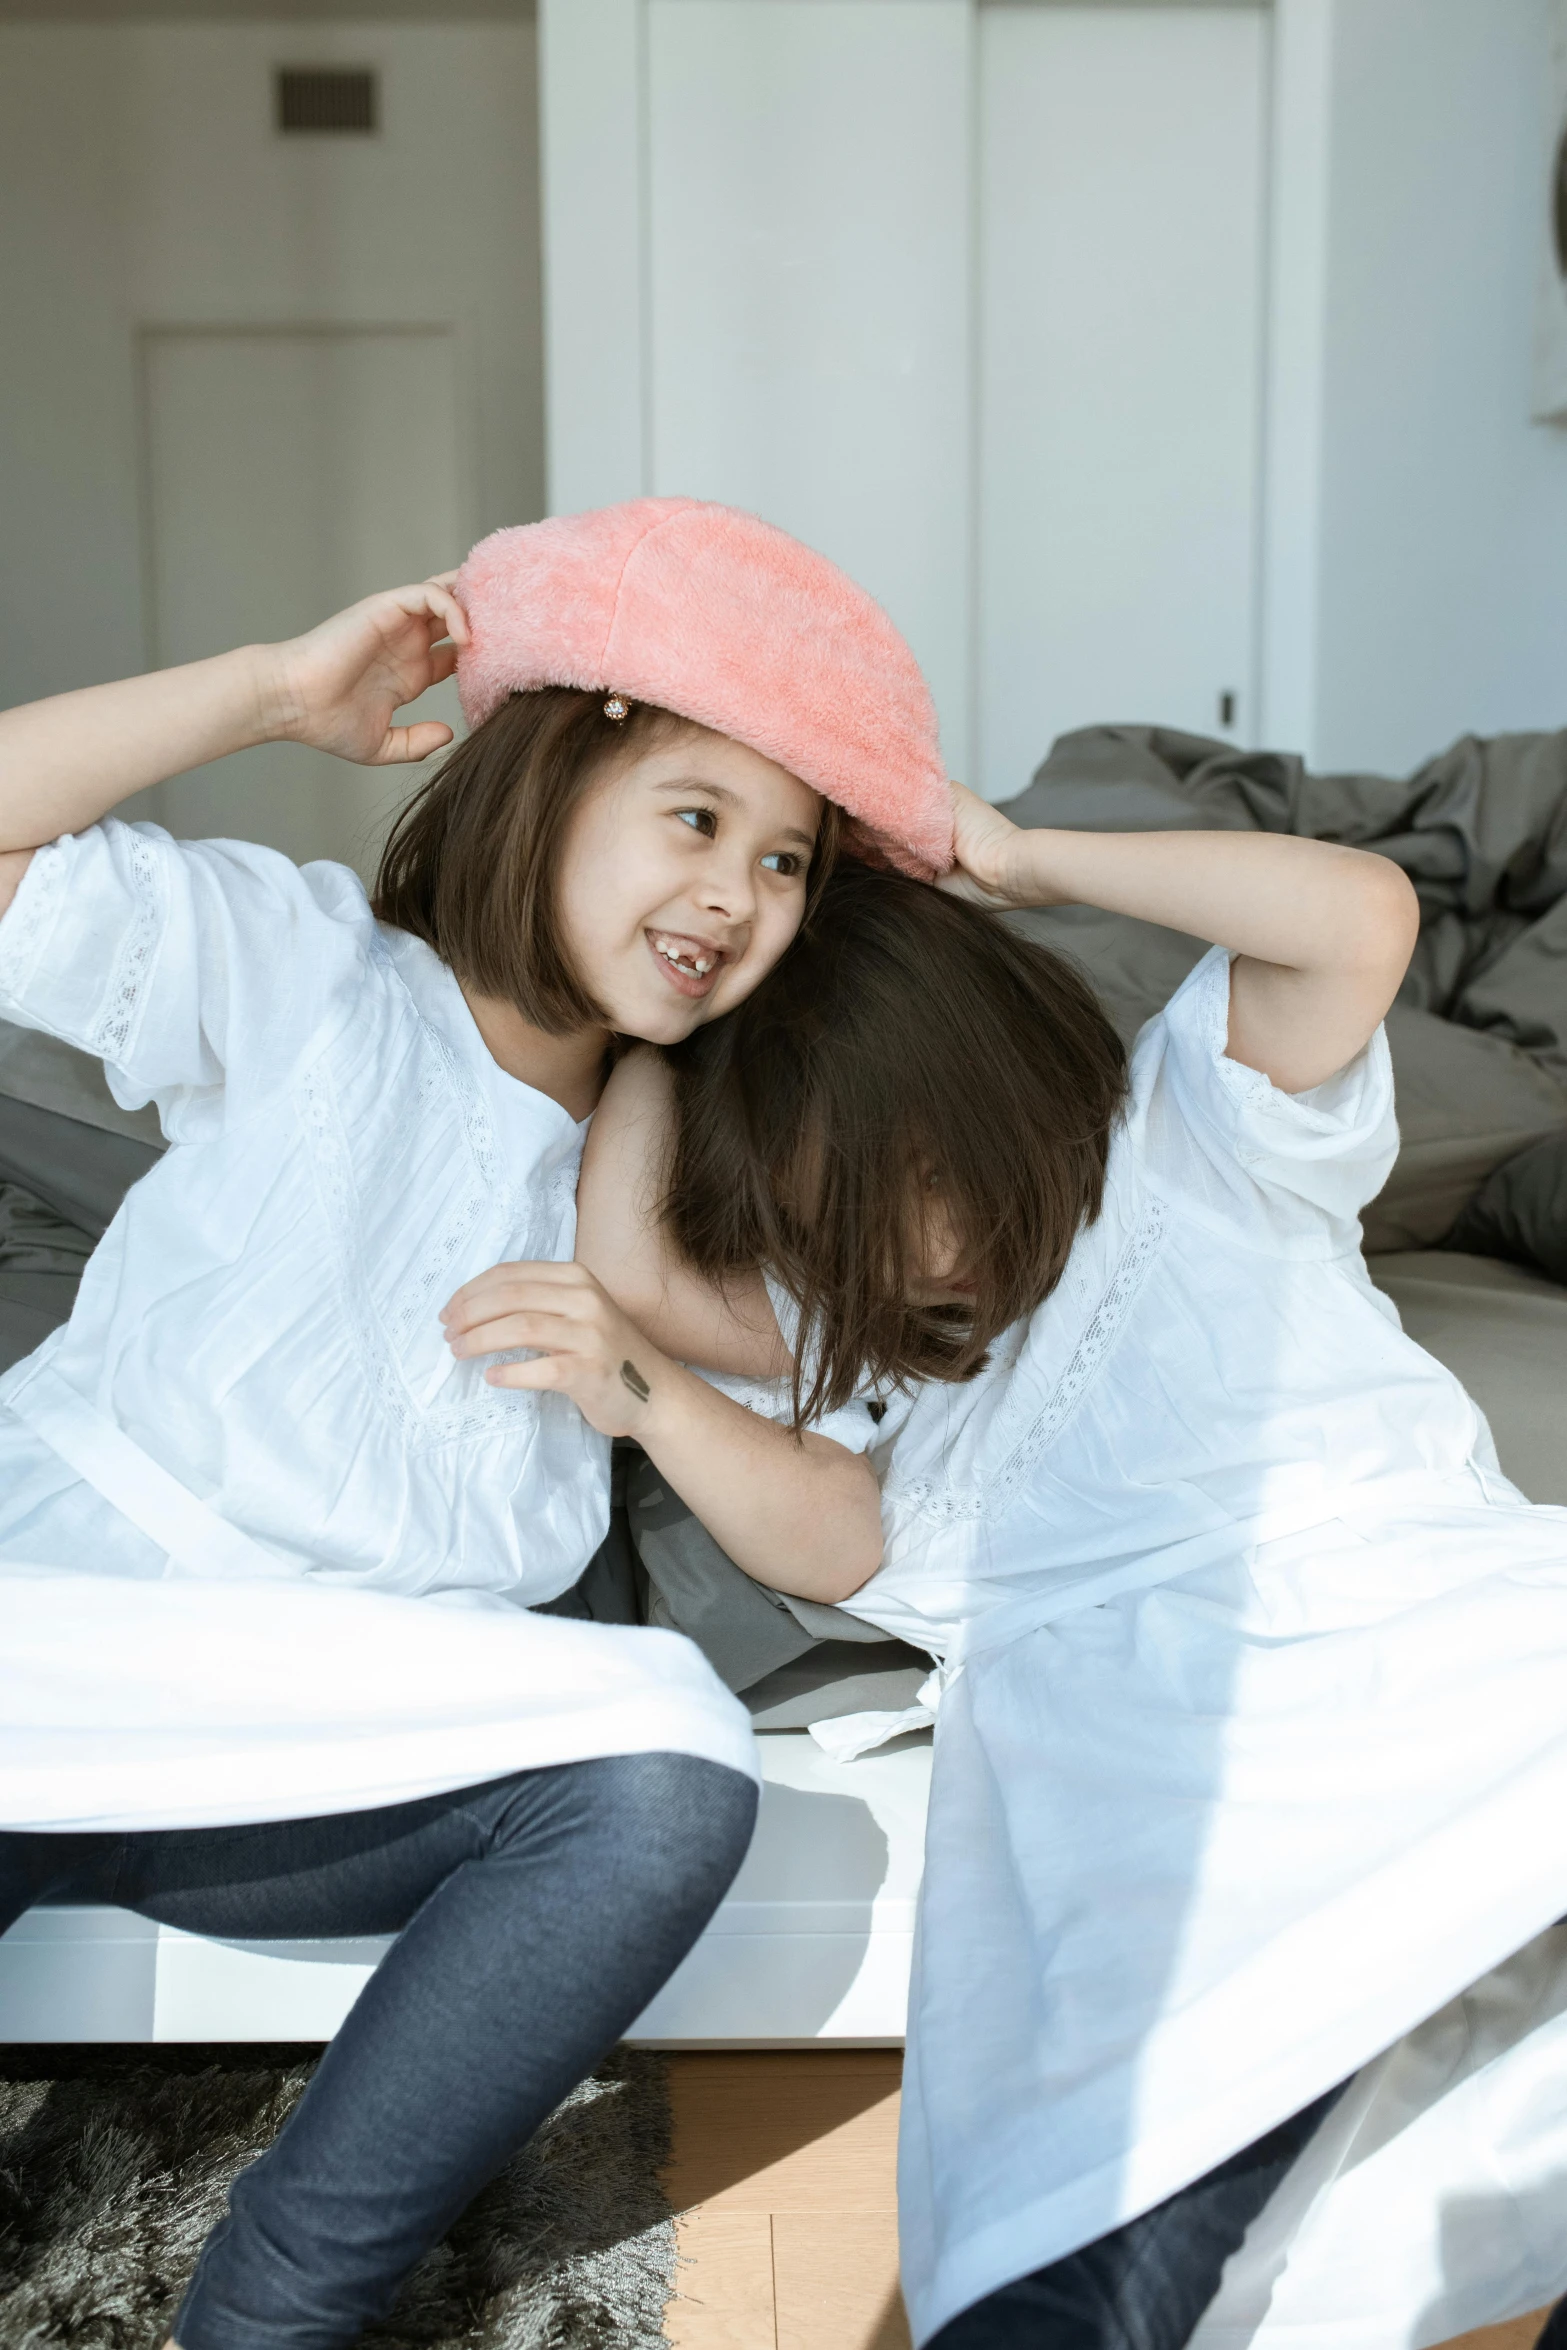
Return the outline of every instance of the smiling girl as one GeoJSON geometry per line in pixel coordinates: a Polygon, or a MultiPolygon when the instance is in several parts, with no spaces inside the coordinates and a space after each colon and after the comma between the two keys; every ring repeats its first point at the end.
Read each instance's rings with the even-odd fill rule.
{"type": "MultiPolygon", "coordinates": [[[[0,1381],[0,1930],[41,1896],[116,1902],[185,1929],[233,1937],[396,1936],[273,2150],[241,2178],[175,2320],[182,2350],[325,2350],[353,2339],[482,2184],[639,2013],[695,1940],[741,1859],[755,1811],[754,1755],[746,1718],[685,1641],[529,1613],[576,1582],[608,1525],[608,1439],[647,1398],[638,1334],[572,1258],[582,1139],[620,1036],[668,1044],[742,1000],[791,943],[832,852],[839,804],[915,871],[945,863],[951,828],[929,705],[908,650],[873,604],[821,558],[744,515],[673,499],[499,533],[451,577],[373,597],[298,639],[44,702],[0,717],[0,1014],[98,1055],[122,1104],[156,1103],[171,1148],[128,1198],[86,1271],[71,1322],[0,1381]],[[455,669],[473,731],[398,822],[371,899],[351,873],[232,841],[181,842],[107,812],[157,779],[263,740],[295,740],[373,765],[427,757],[450,732],[394,713],[455,669]],[[448,1300],[502,1281],[507,1316],[490,1347],[551,1351],[484,1370],[448,1300]]],[[[650,1446],[722,1526],[747,1482],[807,1544],[863,1505],[858,1462],[829,1442],[802,1447],[686,1374],[661,1386],[650,1446]]]]}

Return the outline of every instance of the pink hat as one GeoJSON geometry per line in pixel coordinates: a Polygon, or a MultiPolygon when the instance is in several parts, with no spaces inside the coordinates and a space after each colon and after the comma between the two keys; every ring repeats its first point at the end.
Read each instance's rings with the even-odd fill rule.
{"type": "Polygon", "coordinates": [[[952,864],[952,809],[931,697],[909,647],[879,606],[831,562],[766,522],[721,505],[671,498],[647,499],[496,532],[472,549],[455,582],[472,630],[456,671],[464,714],[476,726],[513,692],[558,683],[659,705],[752,747],[840,805],[853,818],[861,840],[903,870],[926,880],[952,864]]]}

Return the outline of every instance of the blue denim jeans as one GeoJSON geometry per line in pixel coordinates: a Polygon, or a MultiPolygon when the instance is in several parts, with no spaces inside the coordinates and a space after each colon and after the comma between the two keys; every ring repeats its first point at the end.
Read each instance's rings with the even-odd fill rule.
{"type": "Polygon", "coordinates": [[[718,1765],[671,1753],[644,1753],[531,1771],[475,1788],[375,1811],[243,1827],[121,1835],[0,1834],[0,1931],[42,1895],[115,1903],[183,1929],[240,1939],[396,1935],[272,2148],[235,2181],[228,2215],[208,2240],[174,2326],[182,2350],[337,2350],[386,2311],[402,2278],[564,2096],[596,2066],[686,1955],[730,1884],[751,1838],[757,1792],[749,1778],[718,1765]]]}
{"type": "Polygon", "coordinates": [[[927,2345],[927,2350],[1182,2350],[1219,2288],[1223,2266],[1341,2093],[1337,2088],[1169,2199],[1101,2240],[1001,2288],[948,2323],[927,2345]]]}

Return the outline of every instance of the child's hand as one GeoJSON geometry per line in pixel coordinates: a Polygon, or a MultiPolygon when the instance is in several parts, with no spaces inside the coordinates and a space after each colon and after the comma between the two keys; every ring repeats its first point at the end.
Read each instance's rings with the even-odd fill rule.
{"type": "Polygon", "coordinates": [[[1025,877],[1017,871],[1019,848],[1027,842],[1038,848],[1038,836],[1026,834],[998,810],[958,782],[952,782],[955,863],[951,871],[937,880],[937,888],[989,907],[1036,906],[1053,901],[1032,871],[1025,877]]]}
{"type": "Polygon", "coordinates": [[[449,588],[455,572],[425,582],[376,594],[340,612],[303,636],[267,649],[274,733],[358,763],[376,765],[421,761],[453,739],[450,726],[431,720],[395,727],[393,713],[454,672],[458,648],[468,642],[467,618],[449,588]]]}
{"type": "Polygon", "coordinates": [[[463,1285],[440,1315],[453,1354],[463,1359],[520,1348],[535,1350],[536,1360],[491,1365],[484,1374],[487,1382],[502,1387],[569,1394],[591,1426],[610,1436],[639,1434],[655,1410],[661,1389],[688,1376],[650,1344],[583,1265],[573,1261],[500,1264],[463,1285]]]}

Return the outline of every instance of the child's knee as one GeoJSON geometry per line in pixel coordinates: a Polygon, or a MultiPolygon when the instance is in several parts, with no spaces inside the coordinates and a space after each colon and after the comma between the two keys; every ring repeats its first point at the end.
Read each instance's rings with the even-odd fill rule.
{"type": "Polygon", "coordinates": [[[635,1906],[666,1912],[710,1910],[721,1898],[745,1856],[755,1823],[759,1790],[747,1774],[701,1758],[666,1750],[595,1759],[570,1768],[569,1809],[581,1863],[591,1866],[601,1882],[635,1906]]]}
{"type": "Polygon", "coordinates": [[[726,1884],[744,1858],[755,1824],[759,1792],[754,1781],[740,1771],[697,1757],[669,1751],[604,1759],[605,1794],[611,1806],[618,1840],[636,1867],[639,1856],[667,1872],[722,1873],[726,1884]]]}

